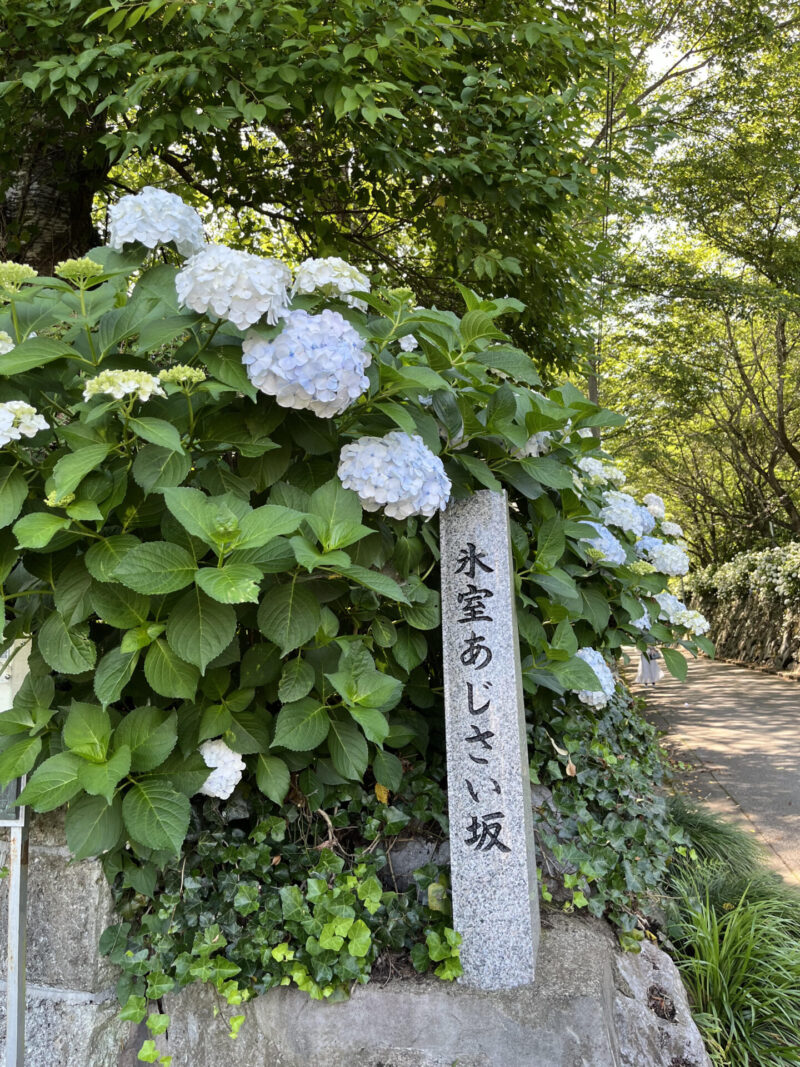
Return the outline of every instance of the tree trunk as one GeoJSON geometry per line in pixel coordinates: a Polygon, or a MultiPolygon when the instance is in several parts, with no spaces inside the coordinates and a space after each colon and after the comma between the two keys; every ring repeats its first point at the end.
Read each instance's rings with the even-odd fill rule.
{"type": "Polygon", "coordinates": [[[37,129],[21,147],[20,168],[8,176],[4,200],[0,201],[0,259],[11,259],[28,264],[44,275],[52,275],[55,264],[63,259],[83,255],[100,241],[91,218],[93,198],[106,177],[106,168],[87,165],[80,144],[64,144],[62,138],[47,135],[47,131],[37,129]]]}

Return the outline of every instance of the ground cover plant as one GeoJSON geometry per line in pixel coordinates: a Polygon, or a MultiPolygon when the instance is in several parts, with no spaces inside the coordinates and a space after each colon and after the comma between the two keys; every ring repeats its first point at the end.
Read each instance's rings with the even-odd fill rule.
{"type": "MultiPolygon", "coordinates": [[[[685,678],[683,649],[710,651],[705,620],[667,591],[669,576],[685,574],[689,561],[657,495],[638,503],[620,489],[625,477],[599,449],[592,428],[619,422],[566,383],[545,392],[529,355],[512,345],[499,323],[522,310],[515,299],[482,300],[463,287],[464,315],[419,306],[410,290],[383,290],[350,264],[329,257],[292,265],[205,242],[199,217],[175,196],[151,188],[119,201],[111,216],[111,246],[59,264],[52,278],[15,263],[0,264],[0,441],[0,577],[5,615],[4,648],[25,646],[31,673],[0,724],[0,781],[30,775],[21,800],[40,812],[66,807],[67,842],[76,858],[99,854],[133,926],[108,935],[103,947],[127,969],[121,987],[127,1017],[138,1018],[166,991],[189,980],[209,980],[234,1004],[269,984],[292,982],[327,997],[365,979],[379,949],[407,948],[420,969],[433,964],[442,978],[457,974],[457,935],[446,927],[446,895],[435,871],[423,875],[425,907],[376,881],[392,833],[433,824],[444,830],[437,514],[449,501],[483,488],[506,490],[509,499],[522,659],[536,774],[573,778],[597,800],[594,833],[620,854],[633,842],[659,856],[642,884],[656,878],[670,845],[667,825],[647,839],[645,808],[620,810],[625,781],[603,786],[601,771],[625,762],[641,726],[620,698],[613,667],[623,644],[660,645],[668,669],[685,678]],[[249,918],[269,896],[257,960],[243,958],[249,918]],[[186,933],[199,916],[220,935],[187,944],[186,933]],[[159,902],[178,896],[168,916],[159,902]]],[[[625,929],[635,926],[636,877],[606,854],[621,879],[602,900],[625,929]]],[[[597,853],[581,874],[602,879],[603,857],[597,853]]],[[[581,823],[580,798],[562,802],[581,823]]],[[[571,906],[586,905],[577,880],[571,906]]],[[[149,1017],[153,1031],[166,1024],[159,1011],[149,1017]]]]}
{"type": "Polygon", "coordinates": [[[725,1067],[780,1067],[800,1061],[800,893],[764,866],[760,848],[750,834],[679,797],[670,804],[676,823],[684,828],[694,847],[690,858],[678,858],[670,873],[667,933],[692,1001],[693,1013],[715,1064],[725,1067]]]}

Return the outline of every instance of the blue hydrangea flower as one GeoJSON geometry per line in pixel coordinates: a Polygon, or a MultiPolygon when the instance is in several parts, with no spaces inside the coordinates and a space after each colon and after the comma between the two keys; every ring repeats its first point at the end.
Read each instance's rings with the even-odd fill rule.
{"type": "Polygon", "coordinates": [[[450,496],[451,484],[445,473],[442,461],[429,450],[419,435],[409,435],[401,431],[393,431],[381,438],[367,436],[343,447],[341,451],[338,474],[344,486],[357,492],[365,509],[370,512],[383,508],[387,516],[398,519],[404,519],[416,513],[428,518],[445,507],[450,496]]]}

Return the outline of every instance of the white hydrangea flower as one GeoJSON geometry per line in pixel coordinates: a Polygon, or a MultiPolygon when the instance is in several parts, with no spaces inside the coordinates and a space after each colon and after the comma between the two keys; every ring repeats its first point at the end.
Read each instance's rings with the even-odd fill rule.
{"type": "Polygon", "coordinates": [[[159,383],[159,379],[155,376],[142,371],[120,370],[108,370],[87,381],[83,393],[83,397],[86,402],[97,394],[105,394],[110,395],[116,399],[121,399],[127,395],[135,394],[141,402],[146,402],[154,395],[163,397],[166,395],[159,383]]]}
{"type": "Polygon", "coordinates": [[[0,355],[4,355],[10,353],[15,348],[15,344],[11,336],[5,331],[0,330],[0,355]]]}
{"type": "Polygon", "coordinates": [[[587,439],[593,436],[593,432],[592,428],[588,427],[582,427],[577,430],[577,435],[581,438],[587,439]]]}
{"type": "Polygon", "coordinates": [[[318,291],[329,297],[344,299],[349,306],[365,311],[367,307],[365,302],[349,295],[353,291],[369,292],[371,287],[369,278],[355,267],[338,257],[308,258],[301,263],[296,272],[292,294],[308,294],[318,291]]]}
{"type": "Polygon", "coordinates": [[[31,438],[41,431],[49,428],[48,423],[32,406],[22,401],[9,401],[0,404],[0,447],[4,447],[13,440],[18,440],[24,437],[31,438]]]}
{"type": "Polygon", "coordinates": [[[613,490],[604,492],[602,499],[604,505],[599,514],[603,523],[620,527],[624,531],[629,532],[640,538],[645,532],[645,514],[653,522],[652,516],[628,494],[613,490]]]}
{"type": "Polygon", "coordinates": [[[209,244],[187,260],[176,277],[176,290],[181,304],[199,313],[205,313],[228,320],[242,331],[264,318],[271,326],[287,313],[287,288],[291,280],[289,269],[277,259],[262,257],[216,244],[209,244]]]}
{"type": "Polygon", "coordinates": [[[626,480],[625,474],[613,464],[609,464],[593,457],[582,457],[577,460],[576,466],[581,470],[587,483],[591,486],[597,486],[610,482],[615,485],[620,486],[624,484],[626,480]]]}
{"type": "Polygon", "coordinates": [[[364,372],[372,359],[359,334],[338,312],[327,309],[314,316],[303,310],[290,311],[281,333],[271,341],[265,341],[254,333],[248,333],[243,343],[243,361],[249,378],[259,390],[275,397],[281,406],[312,411],[319,417],[327,418],[343,412],[369,388],[369,380],[364,372]]]}
{"type": "Polygon", "coordinates": [[[701,636],[707,633],[710,628],[710,622],[698,611],[688,608],[675,614],[673,621],[676,624],[685,627],[692,635],[701,636]]]}
{"type": "Polygon", "coordinates": [[[522,458],[531,457],[535,458],[545,454],[550,451],[554,434],[550,431],[541,431],[529,437],[524,447],[514,454],[522,458]]]}
{"type": "Polygon", "coordinates": [[[608,563],[615,566],[623,565],[626,561],[626,553],[624,547],[614,535],[602,524],[580,520],[592,527],[597,531],[597,536],[593,538],[585,537],[581,539],[589,544],[591,548],[598,554],[598,561],[608,563]]]}
{"type": "Polygon", "coordinates": [[[643,502],[654,518],[662,521],[665,517],[665,503],[661,497],[650,492],[643,497],[643,502]]]}
{"type": "Polygon", "coordinates": [[[653,599],[656,601],[660,608],[659,619],[668,621],[672,623],[676,615],[687,610],[686,605],[675,595],[668,592],[663,592],[654,595],[653,599]]]}
{"type": "Polygon", "coordinates": [[[365,510],[375,511],[382,507],[390,518],[404,519],[417,513],[429,518],[445,507],[450,496],[451,484],[445,473],[442,461],[429,450],[419,435],[412,436],[400,431],[393,431],[382,437],[363,437],[341,449],[338,475],[344,486],[358,493],[365,510]]]}
{"type": "Polygon", "coordinates": [[[589,665],[596,675],[602,689],[593,691],[585,690],[577,691],[578,699],[587,705],[598,708],[604,707],[614,693],[616,685],[613,675],[606,662],[601,652],[589,647],[584,647],[577,651],[576,656],[582,659],[589,665]]]}
{"type": "Polygon", "coordinates": [[[681,576],[687,574],[689,569],[689,559],[685,552],[676,545],[667,544],[659,538],[653,537],[645,537],[637,541],[635,548],[637,555],[648,560],[658,572],[672,576],[681,576]]]}
{"type": "Polygon", "coordinates": [[[639,602],[643,609],[643,614],[634,619],[631,619],[630,624],[631,626],[644,632],[648,631],[651,626],[651,620],[647,606],[640,600],[639,602]]]}
{"type": "Polygon", "coordinates": [[[415,351],[418,347],[417,339],[411,333],[400,338],[398,343],[400,348],[403,352],[410,352],[415,351]]]}
{"type": "Polygon", "coordinates": [[[150,249],[173,241],[180,255],[190,256],[198,251],[206,244],[202,221],[197,211],[175,194],[148,185],[138,193],[124,196],[109,208],[109,244],[112,249],[121,250],[126,243],[140,242],[150,249]]]}
{"type": "Polygon", "coordinates": [[[682,528],[678,523],[667,521],[662,521],[661,526],[661,531],[664,535],[674,537],[683,537],[683,532],[682,528]]]}
{"type": "Polygon", "coordinates": [[[240,755],[232,750],[220,738],[203,742],[198,748],[206,765],[213,769],[199,792],[205,795],[222,799],[228,799],[241,778],[246,766],[240,755]]]}

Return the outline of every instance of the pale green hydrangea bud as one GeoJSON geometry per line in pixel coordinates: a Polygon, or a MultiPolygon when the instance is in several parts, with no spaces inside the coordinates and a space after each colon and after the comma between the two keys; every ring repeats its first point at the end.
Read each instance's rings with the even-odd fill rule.
{"type": "Polygon", "coordinates": [[[206,380],[206,374],[201,368],[197,368],[186,365],[177,365],[159,372],[158,378],[162,383],[182,384],[197,384],[206,380]]]}
{"type": "Polygon", "coordinates": [[[38,272],[30,266],[10,261],[0,262],[0,287],[8,292],[18,292],[24,283],[37,276],[38,272]]]}
{"type": "Polygon", "coordinates": [[[88,400],[99,394],[105,394],[110,395],[116,399],[121,399],[127,395],[133,394],[137,395],[139,400],[144,402],[154,395],[165,396],[156,377],[143,371],[121,370],[108,370],[101,373],[86,383],[83,394],[84,400],[88,400]]]}
{"type": "Polygon", "coordinates": [[[56,264],[55,269],[55,274],[63,279],[80,284],[103,273],[104,269],[102,265],[88,257],[66,259],[56,264]]]}

